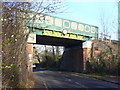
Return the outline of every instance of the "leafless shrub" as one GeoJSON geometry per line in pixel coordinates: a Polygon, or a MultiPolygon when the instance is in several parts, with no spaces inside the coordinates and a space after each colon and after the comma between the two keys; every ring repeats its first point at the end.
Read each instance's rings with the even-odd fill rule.
{"type": "Polygon", "coordinates": [[[36,17],[37,14],[30,18],[29,14],[32,10],[33,11],[40,13],[55,13],[60,7],[61,9],[61,1],[56,0],[52,0],[49,2],[44,2],[43,0],[40,2],[6,2],[2,2],[2,23],[2,74],[3,72],[2,80],[3,88],[26,88],[24,87],[30,88],[26,86],[26,83],[28,83],[28,76],[32,76],[30,75],[29,75],[27,67],[28,67],[27,63],[28,61],[28,57],[26,49],[27,44],[27,40],[29,33],[26,26],[29,21],[36,17]]]}

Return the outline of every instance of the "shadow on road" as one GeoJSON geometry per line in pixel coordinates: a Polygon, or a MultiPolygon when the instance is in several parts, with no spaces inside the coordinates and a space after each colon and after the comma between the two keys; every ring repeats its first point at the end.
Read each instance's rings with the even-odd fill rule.
{"type": "Polygon", "coordinates": [[[55,71],[64,71],[58,68],[41,68],[39,69],[33,69],[33,72],[46,71],[46,70],[55,71]]]}
{"type": "Polygon", "coordinates": [[[45,71],[47,69],[33,69],[33,72],[45,71]]]}

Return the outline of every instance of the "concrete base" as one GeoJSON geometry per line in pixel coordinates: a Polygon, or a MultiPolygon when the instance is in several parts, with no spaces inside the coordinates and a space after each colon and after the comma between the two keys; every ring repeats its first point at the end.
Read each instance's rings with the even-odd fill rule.
{"type": "Polygon", "coordinates": [[[65,50],[63,54],[62,58],[61,62],[62,60],[60,67],[61,69],[69,71],[82,72],[83,72],[83,55],[82,42],[81,45],[76,47],[69,48],[65,48],[65,50]]]}

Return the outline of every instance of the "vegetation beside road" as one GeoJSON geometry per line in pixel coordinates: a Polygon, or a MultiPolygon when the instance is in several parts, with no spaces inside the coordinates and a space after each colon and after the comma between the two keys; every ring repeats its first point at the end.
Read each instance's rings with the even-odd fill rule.
{"type": "Polygon", "coordinates": [[[25,8],[26,10],[31,7],[30,6],[31,4],[27,2],[26,3],[20,2],[2,2],[2,20],[1,18],[2,22],[2,87],[5,88],[29,88],[31,84],[31,83],[28,82],[31,81],[29,78],[33,78],[32,77],[29,72],[27,66],[28,59],[27,48],[26,49],[27,44],[27,40],[28,36],[27,29],[24,25],[23,23],[27,22],[28,20],[25,18],[30,16],[26,12],[24,17],[24,15],[21,15],[21,13],[25,12],[25,8]],[[24,7],[25,6],[27,7],[24,7]],[[27,85],[28,84],[30,85],[27,85]]]}
{"type": "MultiPolygon", "coordinates": [[[[31,42],[27,42],[28,40],[29,35],[32,31],[34,26],[35,19],[36,20],[42,17],[43,19],[43,16],[37,14],[46,13],[58,13],[56,12],[59,8],[59,11],[62,3],[59,1],[53,0],[47,3],[46,4],[44,0],[39,1],[41,2],[3,2],[1,3],[2,17],[1,16],[2,26],[1,24],[2,31],[0,32],[2,40],[2,51],[1,49],[2,57],[2,64],[0,67],[1,70],[2,68],[2,73],[1,72],[0,75],[2,74],[2,84],[2,88],[32,88],[34,82],[32,74],[32,72],[29,68],[30,65],[28,64],[31,57],[27,55],[31,53],[28,50],[28,43],[32,43],[31,42]],[[33,21],[32,27],[28,27],[28,25],[30,21],[33,21]],[[33,11],[34,9],[34,13],[33,11]]],[[[42,20],[41,18],[40,20],[42,20]]]]}
{"type": "Polygon", "coordinates": [[[56,53],[54,53],[50,51],[46,50],[40,53],[38,53],[38,50],[37,52],[35,48],[34,50],[36,54],[34,54],[33,58],[33,62],[34,64],[34,59],[35,61],[36,62],[35,58],[36,60],[37,59],[39,63],[37,63],[36,64],[37,68],[48,68],[46,69],[53,68],[58,68],[58,64],[59,60],[61,57],[62,56],[56,53]]]}
{"type": "Polygon", "coordinates": [[[94,73],[101,75],[107,75],[120,76],[120,56],[118,55],[114,56],[109,50],[104,50],[106,51],[101,52],[98,56],[97,58],[93,58],[93,57],[89,60],[91,61],[87,63],[87,68],[86,73],[92,73],[96,74],[94,73]]]}

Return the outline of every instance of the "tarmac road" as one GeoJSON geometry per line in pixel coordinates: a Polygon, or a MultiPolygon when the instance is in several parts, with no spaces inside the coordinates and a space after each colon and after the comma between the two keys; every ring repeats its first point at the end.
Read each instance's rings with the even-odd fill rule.
{"type": "Polygon", "coordinates": [[[35,88],[40,88],[40,87],[44,82],[44,86],[47,88],[87,88],[85,89],[90,88],[115,88],[119,90],[120,90],[120,89],[118,89],[120,86],[116,84],[100,80],[94,79],[95,78],[90,78],[83,76],[78,76],[71,74],[73,75],[69,74],[64,74],[64,72],[56,71],[51,71],[47,70],[45,71],[33,72],[33,74],[35,78],[36,83],[35,88]]]}

